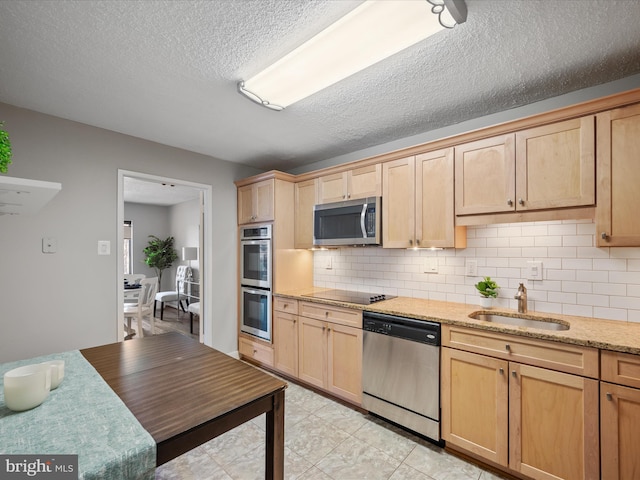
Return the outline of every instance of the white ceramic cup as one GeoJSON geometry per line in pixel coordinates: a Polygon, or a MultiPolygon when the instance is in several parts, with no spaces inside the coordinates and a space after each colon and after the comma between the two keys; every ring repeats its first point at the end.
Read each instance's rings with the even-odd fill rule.
{"type": "Polygon", "coordinates": [[[10,410],[17,411],[22,411],[31,409],[39,405],[46,399],[49,394],[51,383],[51,365],[33,364],[14,369],[4,374],[4,400],[6,405],[10,410]]]}
{"type": "Polygon", "coordinates": [[[49,365],[51,369],[51,390],[56,389],[62,381],[64,377],[64,368],[65,364],[64,360],[50,360],[42,363],[45,365],[49,365]]]}

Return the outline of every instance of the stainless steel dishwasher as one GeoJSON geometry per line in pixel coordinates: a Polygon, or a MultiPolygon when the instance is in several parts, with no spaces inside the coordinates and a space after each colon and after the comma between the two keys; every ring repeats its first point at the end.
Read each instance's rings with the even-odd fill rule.
{"type": "Polygon", "coordinates": [[[363,407],[373,413],[425,436],[440,443],[440,324],[366,311],[363,315],[363,407]]]}

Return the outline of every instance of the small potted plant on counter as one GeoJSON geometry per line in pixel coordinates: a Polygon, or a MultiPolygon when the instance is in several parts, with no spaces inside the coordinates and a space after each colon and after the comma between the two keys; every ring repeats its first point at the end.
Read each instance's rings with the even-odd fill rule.
{"type": "Polygon", "coordinates": [[[500,288],[496,282],[492,280],[488,275],[475,285],[475,287],[479,292],[481,296],[481,306],[488,309],[493,307],[493,299],[497,297],[497,290],[500,288]]]}

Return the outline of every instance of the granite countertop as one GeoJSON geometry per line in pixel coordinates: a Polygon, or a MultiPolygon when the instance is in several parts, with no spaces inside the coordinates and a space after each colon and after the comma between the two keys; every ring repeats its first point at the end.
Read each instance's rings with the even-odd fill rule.
{"type": "MultiPolygon", "coordinates": [[[[627,353],[640,354],[640,323],[629,322],[529,311],[525,316],[532,319],[552,319],[569,325],[570,329],[562,331],[545,330],[536,328],[515,326],[472,319],[468,316],[475,312],[485,311],[478,305],[474,305],[404,297],[399,297],[375,303],[371,305],[362,305],[308,297],[303,295],[328,290],[327,288],[314,287],[309,289],[288,292],[274,293],[275,296],[330,305],[402,316],[423,320],[433,321],[443,324],[455,325],[564,343],[591,347],[627,353]]],[[[487,312],[494,314],[504,314],[508,316],[520,316],[514,309],[494,308],[487,312]]]]}

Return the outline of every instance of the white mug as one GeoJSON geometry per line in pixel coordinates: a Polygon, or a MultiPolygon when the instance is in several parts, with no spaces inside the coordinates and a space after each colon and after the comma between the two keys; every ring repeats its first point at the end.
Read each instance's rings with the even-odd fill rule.
{"type": "Polygon", "coordinates": [[[39,405],[46,399],[49,394],[51,383],[51,365],[33,364],[14,369],[4,374],[4,400],[6,405],[10,410],[17,411],[24,411],[35,407],[39,405]]]}
{"type": "Polygon", "coordinates": [[[51,369],[51,390],[56,389],[62,381],[64,377],[64,368],[65,364],[64,360],[50,360],[42,363],[44,365],[49,365],[51,369]]]}

